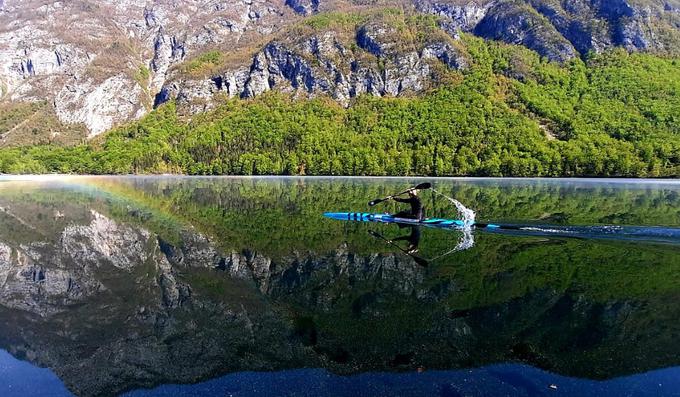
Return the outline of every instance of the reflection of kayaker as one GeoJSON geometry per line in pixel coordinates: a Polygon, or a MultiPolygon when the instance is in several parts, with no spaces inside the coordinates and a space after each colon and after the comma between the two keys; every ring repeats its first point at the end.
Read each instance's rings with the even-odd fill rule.
{"type": "Polygon", "coordinates": [[[428,266],[428,261],[416,255],[418,251],[418,246],[420,239],[420,227],[416,226],[410,226],[412,229],[410,235],[396,238],[394,240],[390,240],[375,231],[369,230],[369,234],[384,241],[388,244],[398,249],[413,258],[415,262],[422,266],[428,266]],[[404,249],[394,242],[401,240],[410,241],[407,250],[404,249]]]}
{"type": "Polygon", "coordinates": [[[372,230],[368,231],[371,235],[384,241],[388,244],[394,247],[413,258],[415,262],[423,266],[427,266],[432,262],[439,260],[455,252],[469,249],[474,246],[474,238],[470,229],[463,230],[463,233],[459,241],[453,249],[432,259],[426,259],[418,256],[419,250],[419,245],[421,238],[421,227],[416,225],[404,225],[401,227],[408,227],[412,230],[409,235],[401,236],[393,239],[389,239],[378,233],[372,230]],[[408,243],[406,250],[396,243],[399,241],[407,241],[408,243]]]}
{"type": "Polygon", "coordinates": [[[416,226],[408,226],[411,230],[410,234],[395,238],[391,242],[402,241],[407,241],[408,243],[407,247],[405,251],[409,254],[416,254],[419,250],[418,246],[419,246],[421,236],[421,232],[420,227],[416,226]]]}

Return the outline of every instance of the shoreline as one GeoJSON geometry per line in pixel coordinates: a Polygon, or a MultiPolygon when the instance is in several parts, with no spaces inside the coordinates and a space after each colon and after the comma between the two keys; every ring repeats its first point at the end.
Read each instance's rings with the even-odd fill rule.
{"type": "Polygon", "coordinates": [[[641,178],[619,177],[469,177],[440,177],[418,176],[350,176],[306,175],[197,175],[175,174],[109,174],[105,175],[85,174],[28,174],[24,175],[10,174],[0,174],[0,182],[5,181],[64,181],[72,179],[94,179],[98,178],[109,179],[119,178],[124,179],[262,179],[319,180],[342,179],[369,180],[408,180],[471,181],[502,181],[571,182],[625,184],[659,184],[680,185],[680,178],[641,178]]]}

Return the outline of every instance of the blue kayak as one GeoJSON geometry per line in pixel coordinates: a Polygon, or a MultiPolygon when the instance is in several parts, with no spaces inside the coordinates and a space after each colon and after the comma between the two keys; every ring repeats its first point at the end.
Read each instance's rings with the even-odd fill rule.
{"type": "MultiPolygon", "coordinates": [[[[592,226],[537,225],[504,225],[480,223],[476,222],[468,226],[489,232],[527,236],[586,238],[645,241],[680,244],[680,228],[648,226],[604,226],[600,225],[592,226]]],[[[389,214],[334,212],[326,212],[323,216],[336,220],[365,222],[388,223],[447,229],[461,229],[465,227],[465,221],[436,218],[420,220],[396,217],[389,214]]]]}
{"type": "MultiPolygon", "coordinates": [[[[464,221],[460,220],[443,219],[439,218],[430,218],[422,220],[396,217],[392,215],[388,214],[345,212],[325,212],[324,216],[331,219],[346,221],[390,223],[441,228],[462,228],[466,226],[464,221]]],[[[494,229],[500,228],[500,225],[486,224],[476,224],[469,225],[477,228],[494,229]]]]}

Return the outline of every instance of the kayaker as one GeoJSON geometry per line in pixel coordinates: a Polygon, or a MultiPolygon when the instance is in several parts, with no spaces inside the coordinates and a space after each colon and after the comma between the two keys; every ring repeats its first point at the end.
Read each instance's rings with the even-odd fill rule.
{"type": "Polygon", "coordinates": [[[392,197],[393,200],[401,203],[405,203],[410,204],[411,208],[409,211],[402,211],[394,215],[395,217],[400,218],[404,218],[415,219],[421,221],[424,219],[424,210],[421,199],[418,196],[419,190],[415,189],[412,189],[408,191],[409,198],[392,197]]]}

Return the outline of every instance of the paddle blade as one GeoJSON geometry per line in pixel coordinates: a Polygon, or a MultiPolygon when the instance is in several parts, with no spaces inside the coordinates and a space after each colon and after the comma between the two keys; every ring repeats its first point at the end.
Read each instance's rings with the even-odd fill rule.
{"type": "Polygon", "coordinates": [[[416,190],[426,190],[431,188],[432,186],[432,184],[427,182],[426,183],[422,183],[416,186],[415,189],[416,190]]]}
{"type": "Polygon", "coordinates": [[[423,267],[428,267],[429,263],[428,261],[422,258],[417,256],[411,255],[411,256],[415,261],[417,264],[423,267]]]}

